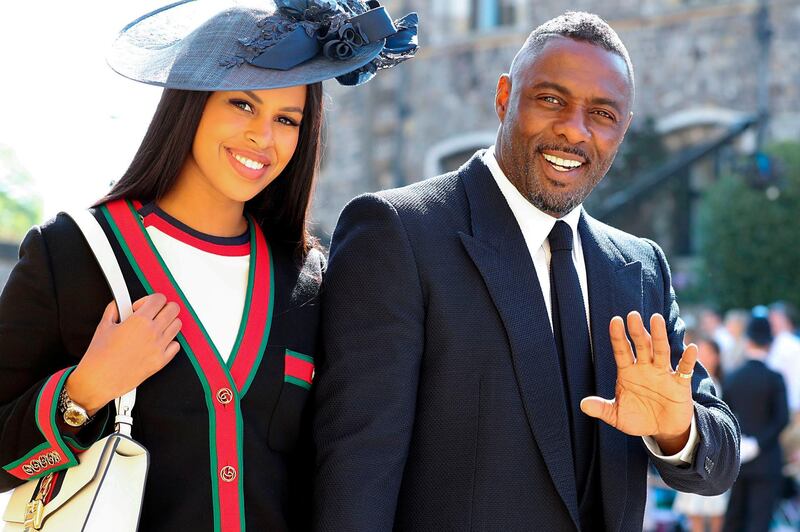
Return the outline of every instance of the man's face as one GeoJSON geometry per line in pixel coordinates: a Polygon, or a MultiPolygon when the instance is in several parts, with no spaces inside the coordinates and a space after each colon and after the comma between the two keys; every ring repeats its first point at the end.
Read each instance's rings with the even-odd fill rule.
{"type": "Polygon", "coordinates": [[[554,37],[546,42],[534,58],[521,59],[510,76],[501,76],[497,89],[496,106],[501,123],[497,147],[497,157],[501,167],[511,182],[534,206],[555,217],[563,216],[581,203],[608,171],[631,120],[632,89],[624,60],[618,55],[593,44],[562,37],[554,37]]]}

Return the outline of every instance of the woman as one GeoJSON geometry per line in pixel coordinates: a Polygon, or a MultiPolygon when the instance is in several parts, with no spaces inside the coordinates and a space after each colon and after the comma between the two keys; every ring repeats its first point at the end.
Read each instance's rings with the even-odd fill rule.
{"type": "MultiPolygon", "coordinates": [[[[706,496],[688,493],[678,492],[673,505],[673,510],[677,513],[685,515],[689,523],[691,532],[705,532],[707,522],[710,532],[721,532],[729,496],[728,492],[713,496],[706,496]]],[[[721,365],[721,356],[719,344],[711,338],[702,336],[694,340],[698,346],[698,359],[710,376],[718,395],[721,393],[722,370],[721,365]]]]}
{"type": "Polygon", "coordinates": [[[151,459],[140,524],[141,530],[278,530],[305,527],[309,512],[306,489],[313,457],[306,449],[304,414],[317,348],[318,297],[324,258],[307,230],[307,213],[319,162],[323,79],[336,78],[347,86],[365,82],[378,71],[411,56],[415,52],[416,18],[413,14],[393,24],[381,7],[354,0],[286,0],[257,9],[209,0],[176,3],[141,17],[123,29],[112,50],[109,65],[126,77],[166,88],[147,133],[127,172],[92,211],[112,244],[134,302],[132,316],[120,323],[110,292],[89,248],[72,220],[63,215],[29,231],[0,301],[0,466],[0,492],[77,464],[76,455],[112,430],[113,399],[137,387],[133,437],[149,449],[151,459]]]}

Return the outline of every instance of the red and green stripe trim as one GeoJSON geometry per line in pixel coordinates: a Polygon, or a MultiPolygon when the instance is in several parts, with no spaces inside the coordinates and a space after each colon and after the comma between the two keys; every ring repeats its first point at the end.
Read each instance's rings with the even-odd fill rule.
{"type": "Polygon", "coordinates": [[[248,390],[257,371],[266,348],[271,328],[274,304],[274,269],[271,250],[257,223],[251,219],[249,224],[251,235],[251,260],[248,279],[248,289],[241,322],[247,326],[241,327],[228,362],[231,375],[235,382],[240,396],[244,396],[248,390]]]}
{"type": "Polygon", "coordinates": [[[23,480],[35,479],[50,473],[72,467],[78,463],[74,453],[69,448],[62,437],[56,423],[59,396],[67,377],[74,367],[70,367],[60,371],[48,378],[42,387],[37,398],[35,411],[37,427],[44,437],[46,441],[30,451],[23,457],[3,467],[10,474],[23,480]]]}
{"type": "Polygon", "coordinates": [[[252,316],[247,312],[248,320],[240,334],[241,338],[233,365],[235,377],[222,360],[199,319],[167,268],[149,237],[133,205],[123,199],[105,204],[102,210],[130,263],[148,293],[160,292],[180,306],[183,326],[178,339],[191,361],[204,390],[209,413],[212,495],[214,502],[215,530],[229,531],[245,529],[242,464],[242,423],[240,406],[241,390],[245,391],[263,355],[252,350],[263,347],[262,335],[268,335],[269,323],[265,322],[272,314],[272,284],[268,291],[265,282],[255,284],[260,272],[265,274],[262,278],[271,278],[271,263],[266,242],[257,224],[251,221],[252,232],[251,247],[251,270],[255,270],[248,288],[252,316]],[[237,474],[235,481],[227,482],[220,478],[220,471],[227,466],[234,467],[237,474]],[[230,390],[234,398],[227,405],[216,400],[216,393],[223,388],[230,390]],[[256,286],[262,287],[263,291],[255,291],[256,286]],[[261,334],[250,332],[251,327],[261,334]]]}
{"type": "Polygon", "coordinates": [[[214,243],[197,237],[178,228],[162,218],[156,212],[152,212],[144,216],[143,220],[145,227],[152,226],[171,237],[195,248],[210,253],[223,256],[244,256],[250,253],[250,245],[246,243],[239,245],[227,245],[214,243]]]}
{"type": "Polygon", "coordinates": [[[285,359],[284,366],[285,374],[284,381],[303,387],[307,389],[311,388],[314,372],[314,362],[312,357],[287,349],[285,352],[285,359]]]}

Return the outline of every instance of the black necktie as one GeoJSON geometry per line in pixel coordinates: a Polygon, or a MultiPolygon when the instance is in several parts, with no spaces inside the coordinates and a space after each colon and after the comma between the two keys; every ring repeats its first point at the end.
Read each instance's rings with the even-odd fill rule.
{"type": "Polygon", "coordinates": [[[595,421],[580,411],[580,400],[595,393],[594,376],[589,333],[580,283],[572,257],[573,241],[572,229],[564,221],[557,221],[548,238],[551,252],[550,271],[553,331],[561,365],[564,388],[569,401],[570,425],[577,492],[580,501],[585,490],[594,449],[594,439],[595,421]]]}

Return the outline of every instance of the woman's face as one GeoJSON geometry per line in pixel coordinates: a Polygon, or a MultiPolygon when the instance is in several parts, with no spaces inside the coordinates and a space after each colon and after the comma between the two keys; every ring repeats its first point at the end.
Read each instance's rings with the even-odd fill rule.
{"type": "Polygon", "coordinates": [[[247,91],[214,92],[209,96],[196,132],[191,153],[184,164],[181,178],[190,181],[185,185],[200,187],[213,196],[242,203],[252,198],[273,181],[284,169],[292,157],[298,143],[306,96],[306,86],[297,86],[287,88],[247,91]]]}
{"type": "Polygon", "coordinates": [[[716,374],[719,363],[719,355],[712,345],[710,343],[701,340],[698,344],[698,359],[703,366],[707,369],[708,373],[712,375],[716,374]]]}

